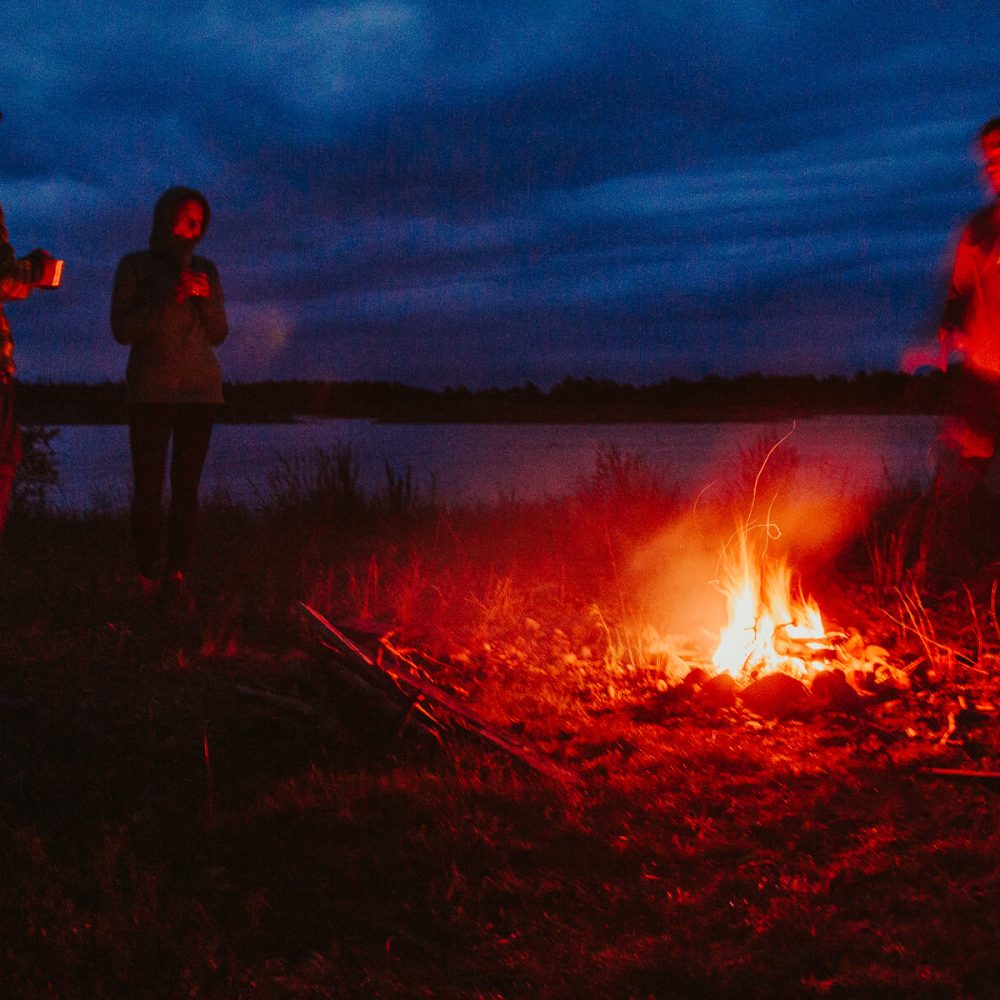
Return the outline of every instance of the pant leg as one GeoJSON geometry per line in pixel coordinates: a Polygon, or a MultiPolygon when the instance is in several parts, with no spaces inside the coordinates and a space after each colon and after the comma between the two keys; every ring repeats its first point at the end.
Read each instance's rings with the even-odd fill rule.
{"type": "Polygon", "coordinates": [[[13,483],[16,469],[13,465],[7,464],[0,464],[0,537],[2,537],[7,514],[13,489],[13,483]]]}
{"type": "Polygon", "coordinates": [[[217,410],[216,406],[191,404],[176,407],[173,431],[173,448],[170,473],[171,483],[171,496],[167,532],[167,572],[187,570],[193,556],[199,509],[199,484],[217,410]]]}
{"type": "Polygon", "coordinates": [[[2,535],[13,491],[14,477],[21,458],[21,447],[20,434],[14,411],[14,387],[12,379],[8,375],[0,374],[0,537],[2,535]]]}
{"type": "Polygon", "coordinates": [[[948,415],[943,419],[939,442],[938,466],[934,487],[935,513],[934,554],[942,566],[970,567],[994,544],[986,526],[996,505],[996,498],[990,496],[990,481],[995,479],[993,468],[1000,460],[1000,381],[963,367],[949,374],[949,390],[946,400],[948,415]]]}
{"type": "Polygon", "coordinates": [[[132,534],[138,572],[145,576],[154,577],[159,574],[162,559],[163,529],[162,496],[166,462],[166,454],[172,427],[172,407],[153,404],[133,404],[129,409],[129,436],[133,473],[132,534]]]}

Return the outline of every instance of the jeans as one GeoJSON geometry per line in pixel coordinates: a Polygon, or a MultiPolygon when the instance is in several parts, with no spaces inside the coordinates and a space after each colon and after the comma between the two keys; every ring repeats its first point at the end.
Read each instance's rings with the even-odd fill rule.
{"type": "Polygon", "coordinates": [[[134,482],[132,509],[132,533],[138,571],[146,577],[157,577],[162,566],[164,521],[161,501],[164,483],[168,443],[172,440],[170,468],[170,501],[166,524],[166,572],[186,571],[192,558],[199,507],[198,494],[201,474],[218,408],[211,404],[138,404],[129,407],[129,433],[134,482]]]}

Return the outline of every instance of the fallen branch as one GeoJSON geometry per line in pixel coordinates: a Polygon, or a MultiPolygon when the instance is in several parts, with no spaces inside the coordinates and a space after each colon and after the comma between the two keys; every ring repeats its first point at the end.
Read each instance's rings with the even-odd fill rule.
{"type": "Polygon", "coordinates": [[[344,634],[337,629],[320,613],[307,604],[300,602],[300,607],[307,613],[309,621],[316,627],[323,646],[334,654],[336,665],[341,673],[348,670],[349,676],[393,700],[398,701],[402,692],[398,684],[361,649],[344,634]]]}
{"type": "Polygon", "coordinates": [[[255,688],[242,684],[235,684],[235,690],[241,694],[308,719],[315,719],[318,714],[315,707],[298,699],[255,688]]]}
{"type": "Polygon", "coordinates": [[[315,625],[319,627],[324,638],[324,646],[368,682],[376,684],[387,694],[394,691],[396,699],[407,703],[407,711],[415,703],[424,702],[445,712],[455,723],[484,741],[521,761],[536,771],[564,782],[575,782],[579,780],[577,775],[493,726],[471,709],[431,682],[372,659],[320,613],[307,604],[301,603],[301,607],[315,625]]]}
{"type": "Polygon", "coordinates": [[[971,769],[949,768],[939,768],[929,767],[920,769],[919,773],[928,776],[979,779],[992,781],[1000,779],[1000,771],[992,771],[971,769]]]}

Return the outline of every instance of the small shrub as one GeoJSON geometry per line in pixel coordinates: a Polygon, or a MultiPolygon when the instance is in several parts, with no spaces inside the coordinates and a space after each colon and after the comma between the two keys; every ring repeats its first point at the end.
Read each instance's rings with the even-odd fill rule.
{"type": "Polygon", "coordinates": [[[866,527],[864,535],[875,586],[882,592],[892,591],[908,583],[918,586],[925,584],[931,553],[935,518],[926,497],[898,494],[884,502],[882,508],[871,517],[866,527]]]}
{"type": "Polygon", "coordinates": [[[616,506],[624,502],[633,503],[659,502],[672,497],[672,491],[668,488],[664,474],[651,466],[645,456],[636,453],[624,452],[612,445],[604,445],[596,450],[593,469],[590,474],[578,480],[575,497],[584,503],[616,506]]]}
{"type": "Polygon", "coordinates": [[[300,506],[320,506],[339,510],[363,507],[365,499],[359,486],[360,464],[354,449],[349,445],[327,450],[317,447],[311,453],[294,453],[291,457],[279,456],[277,466],[267,475],[268,494],[264,499],[268,505],[281,509],[300,506]]]}
{"type": "Polygon", "coordinates": [[[31,512],[46,509],[49,489],[59,485],[58,459],[52,443],[59,433],[59,427],[30,426],[22,428],[23,457],[14,484],[13,506],[16,511],[31,512]]]}

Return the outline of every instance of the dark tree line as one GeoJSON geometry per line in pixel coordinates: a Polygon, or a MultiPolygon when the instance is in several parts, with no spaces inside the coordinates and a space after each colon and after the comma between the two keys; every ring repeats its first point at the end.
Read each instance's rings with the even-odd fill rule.
{"type": "MultiPolygon", "coordinates": [[[[568,378],[546,391],[529,382],[517,387],[473,390],[464,387],[429,390],[391,382],[274,381],[226,384],[225,420],[236,422],[280,422],[302,417],[362,418],[391,422],[654,422],[766,420],[834,414],[936,414],[947,409],[953,372],[911,376],[896,372],[857,373],[854,377],[772,376],[754,374],[731,378],[712,376],[696,381],[675,378],[640,386],[593,378],[568,378]]],[[[19,418],[23,424],[117,423],[125,422],[125,395],[122,383],[28,383],[19,386],[19,418]]]]}

